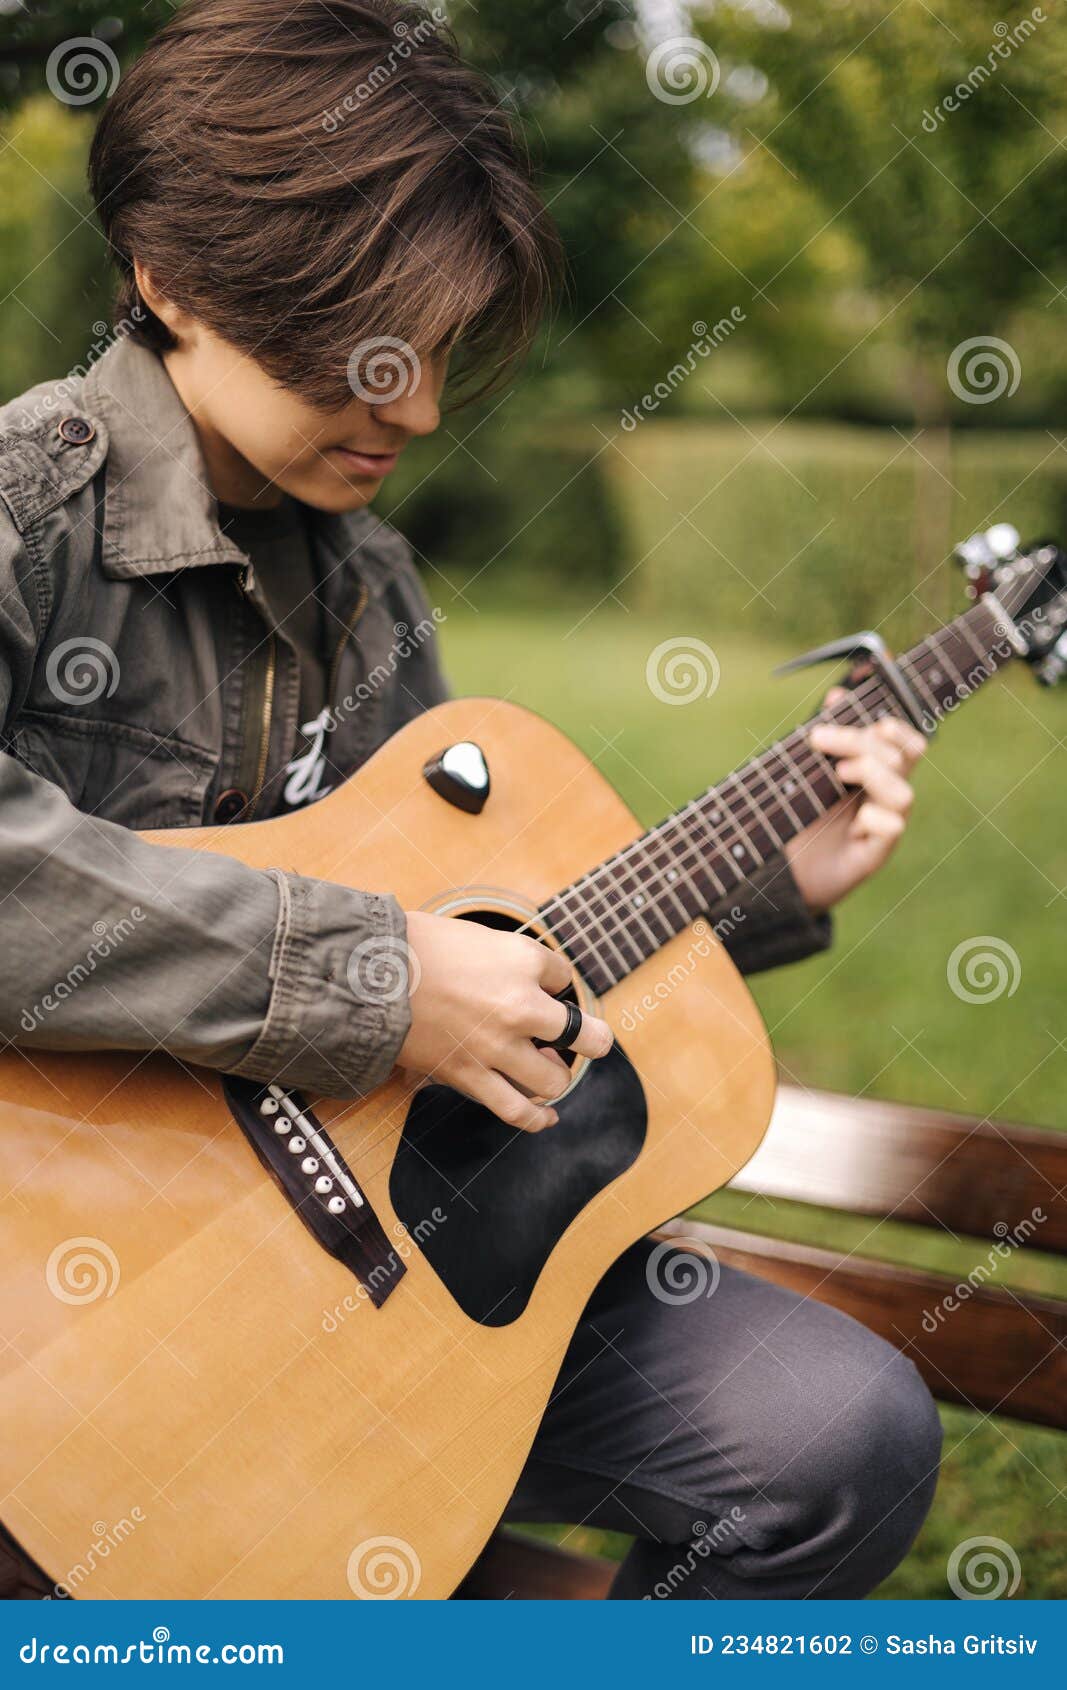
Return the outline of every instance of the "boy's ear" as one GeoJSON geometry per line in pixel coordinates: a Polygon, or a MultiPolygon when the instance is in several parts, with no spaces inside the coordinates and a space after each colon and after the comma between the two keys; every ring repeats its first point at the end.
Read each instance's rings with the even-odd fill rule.
{"type": "Polygon", "coordinates": [[[171,302],[157,287],[152,272],[138,259],[134,257],[133,264],[135,277],[140,297],[152,312],[177,338],[191,329],[193,320],[186,311],[171,302]]]}

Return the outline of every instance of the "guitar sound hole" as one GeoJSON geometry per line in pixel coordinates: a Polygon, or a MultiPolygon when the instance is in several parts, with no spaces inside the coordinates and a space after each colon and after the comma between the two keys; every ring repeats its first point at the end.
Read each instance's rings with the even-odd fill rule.
{"type": "MultiPolygon", "coordinates": [[[[647,1131],[647,1106],[640,1078],[618,1043],[607,1056],[586,1066],[576,1086],[558,1103],[559,1123],[536,1135],[509,1128],[483,1107],[445,1086],[426,1086],[412,1099],[390,1176],[390,1196],[396,1215],[465,1315],[485,1326],[505,1326],[521,1315],[556,1244],[580,1211],[638,1158],[647,1131]]],[[[519,924],[508,917],[477,914],[489,925],[512,928],[519,924]]]]}

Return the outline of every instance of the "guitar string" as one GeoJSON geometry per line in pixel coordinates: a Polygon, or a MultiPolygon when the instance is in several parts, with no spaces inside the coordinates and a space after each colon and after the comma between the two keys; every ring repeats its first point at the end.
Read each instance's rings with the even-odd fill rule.
{"type": "MultiPolygon", "coordinates": [[[[679,931],[664,914],[668,899],[686,914],[683,926],[700,916],[691,914],[669,885],[661,891],[644,891],[640,909],[634,908],[619,881],[637,872],[636,858],[643,853],[654,873],[661,876],[665,867],[654,860],[654,853],[673,846],[667,832],[686,827],[687,818],[713,796],[719,794],[730,823],[722,832],[709,836],[709,845],[703,848],[697,840],[671,857],[670,864],[689,884],[691,893],[703,906],[707,902],[694,882],[692,870],[702,870],[720,885],[722,898],[730,894],[706,859],[741,843],[757,862],[733,883],[737,887],[768,859],[753,847],[723,790],[732,781],[756,815],[756,823],[777,839],[777,830],[757,811],[754,799],[764,803],[769,795],[781,795],[783,782],[774,782],[766,766],[776,758],[785,766],[796,768],[822,815],[830,808],[811,787],[807,775],[822,774],[845,796],[831,763],[807,744],[807,734],[818,721],[842,721],[844,713],[856,709],[861,720],[873,720],[864,707],[870,700],[892,705],[892,696],[880,678],[872,677],[834,706],[824,710],[700,796],[543,905],[537,914],[544,919],[556,908],[579,929],[569,944],[583,943],[606,975],[617,974],[597,952],[590,929],[600,929],[623,966],[623,976],[646,959],[633,929],[635,917],[644,928],[655,951],[668,941],[656,935],[647,917],[658,918],[672,938],[679,931]],[[598,887],[593,883],[595,875],[622,868],[614,883],[598,887]],[[582,890],[583,883],[604,908],[604,915],[598,915],[582,890]],[[639,958],[638,964],[629,960],[616,940],[621,938],[639,958]],[[796,756],[788,743],[803,733],[796,756]],[[619,892],[619,902],[613,906],[606,898],[611,891],[619,892]],[[576,909],[566,901],[577,896],[584,908],[576,909]],[[746,767],[750,770],[748,787],[742,782],[746,767]]],[[[925,684],[939,666],[954,671],[958,685],[973,691],[979,683],[969,683],[940,643],[952,634],[970,638],[967,613],[926,639],[899,661],[915,674],[940,716],[945,714],[951,699],[943,699],[925,684]]],[[[995,654],[971,641],[977,661],[990,666],[995,654]]],[[[791,810],[788,800],[780,807],[791,810]]],[[[736,861],[730,862],[736,876],[736,861]]]]}
{"type": "MultiPolygon", "coordinates": [[[[872,698],[892,702],[886,688],[877,679],[853,690],[847,698],[826,710],[762,752],[748,764],[726,776],[716,787],[710,788],[635,841],[631,842],[582,879],[591,881],[595,874],[624,861],[629,854],[644,851],[657,834],[664,844],[667,830],[685,820],[689,812],[699,809],[709,797],[718,796],[731,780],[750,803],[752,793],[763,800],[769,792],[780,793],[782,782],[771,780],[764,766],[776,757],[784,764],[792,765],[803,776],[817,772],[832,774],[832,767],[822,755],[808,746],[806,737],[798,742],[799,758],[789,747],[789,742],[804,734],[819,720],[835,720],[835,712],[844,712],[854,705],[869,722],[871,716],[863,710],[863,703],[872,698]],[[741,781],[748,769],[750,786],[746,788],[741,781]],[[756,775],[765,785],[761,792],[755,783],[756,775]],[[806,755],[811,758],[806,765],[799,759],[806,755]]],[[[935,649],[924,655],[936,662],[941,661],[954,670],[960,685],[969,685],[946,653],[935,649]]],[[[740,837],[744,833],[728,799],[722,795],[722,807],[728,812],[731,822],[737,822],[740,837]]],[[[940,715],[946,713],[946,702],[936,698],[930,689],[924,687],[940,715]]],[[[922,645],[901,661],[917,667],[922,645]]],[[[725,832],[713,837],[716,845],[728,844],[733,836],[725,832]]],[[[567,888],[542,908],[548,909],[573,889],[567,888]]],[[[934,672],[928,662],[925,672],[918,670],[924,680],[934,672]]],[[[979,653],[983,664],[991,661],[990,652],[979,653]]],[[[825,814],[821,799],[815,795],[816,801],[825,814]]],[[[756,813],[759,824],[766,825],[764,819],[756,813]]]]}
{"type": "MultiPolygon", "coordinates": [[[[858,689],[847,699],[821,712],[802,728],[798,728],[760,753],[747,767],[765,783],[765,792],[760,792],[753,783],[751,791],[759,798],[781,791],[781,783],[775,783],[762,765],[776,758],[784,765],[794,767],[802,777],[815,773],[828,774],[832,766],[802,740],[798,746],[800,756],[794,755],[788,742],[802,732],[807,733],[818,720],[835,720],[835,714],[855,707],[870,720],[869,714],[863,710],[864,702],[879,696],[885,701],[885,690],[880,685],[869,686],[865,683],[863,690],[858,689]],[[807,754],[811,756],[806,765],[799,758],[807,754]]],[[[709,797],[717,795],[732,780],[742,792],[741,777],[745,771],[744,766],[725,777],[717,786],[710,788],[637,840],[633,841],[581,879],[591,881],[595,875],[622,863],[629,854],[647,849],[647,844],[658,834],[660,844],[666,843],[667,830],[684,823],[689,813],[699,809],[709,797]]],[[[726,830],[714,836],[712,842],[717,847],[730,844],[741,837],[726,830]]],[[[565,889],[541,907],[541,914],[563,901],[575,887],[565,889]]],[[[727,799],[722,797],[722,806],[734,824],[736,818],[727,799]]],[[[823,813],[827,810],[814,792],[813,797],[823,813]]],[[[698,845],[698,862],[701,858],[701,849],[698,845]]]]}
{"type": "MultiPolygon", "coordinates": [[[[818,817],[831,808],[807,781],[802,761],[795,756],[785,740],[763,754],[749,767],[747,787],[739,770],[677,814],[624,849],[599,869],[616,868],[615,879],[596,884],[594,870],[587,878],[589,892],[604,912],[594,909],[580,882],[543,906],[546,911],[557,905],[578,929],[573,939],[592,952],[592,959],[614,978],[619,969],[606,966],[605,958],[596,952],[593,930],[598,929],[622,965],[623,976],[647,958],[637,937],[636,926],[643,928],[653,953],[708,907],[708,899],[700,891],[690,870],[695,868],[714,881],[722,898],[730,894],[713,865],[729,866],[735,889],[769,858],[754,847],[733,806],[735,801],[724,789],[732,782],[767,834],[775,838],[777,850],[783,843],[768,815],[760,815],[755,798],[765,803],[768,793],[774,793],[794,833],[811,824],[800,822],[779,777],[771,777],[767,767],[776,757],[783,767],[797,769],[813,798],[818,817]],[[694,839],[689,847],[691,860],[668,835],[685,826],[693,814],[707,825],[701,809],[709,796],[717,796],[732,825],[709,838],[711,848],[694,839]],[[640,887],[639,860],[657,876],[662,876],[667,865],[657,860],[664,847],[674,855],[668,859],[670,867],[681,872],[699,909],[691,911],[675,889],[677,873],[661,891],[650,891],[647,881],[637,908],[632,901],[633,892],[624,886],[628,877],[640,887]],[[743,848],[755,862],[748,863],[748,876],[737,874],[737,850],[726,856],[732,841],[744,841],[743,848]],[[664,911],[671,902],[683,918],[680,927],[664,911]],[[653,918],[668,929],[666,936],[653,930],[653,918]],[[624,946],[628,946],[639,961],[627,956],[624,946]],[[612,892],[618,893],[618,903],[609,901],[612,892]],[[576,896],[583,908],[575,907],[576,896]]],[[[951,669],[968,693],[977,688],[972,664],[970,680],[965,678],[945,651],[935,646],[925,652],[917,651],[906,660],[914,667],[916,680],[921,674],[925,689],[926,676],[932,673],[931,660],[951,669]]],[[[882,686],[857,688],[850,698],[815,719],[842,720],[845,712],[856,705],[861,719],[872,720],[863,707],[873,694],[888,702],[882,686]]],[[[819,769],[832,781],[836,795],[845,796],[845,790],[833,774],[833,766],[825,761],[807,763],[807,774],[819,769]]],[[[971,641],[981,664],[989,665],[994,655],[971,641]]],[[[945,699],[935,699],[938,714],[945,714],[956,688],[945,699]]]]}

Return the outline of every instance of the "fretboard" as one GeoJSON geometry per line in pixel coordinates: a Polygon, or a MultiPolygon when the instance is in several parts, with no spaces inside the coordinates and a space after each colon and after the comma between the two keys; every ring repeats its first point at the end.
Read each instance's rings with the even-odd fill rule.
{"type": "MultiPolygon", "coordinates": [[[[833,761],[812,749],[808,736],[815,721],[867,725],[888,714],[902,715],[901,706],[881,678],[873,676],[854,687],[842,701],[822,711],[546,903],[539,914],[598,994],[611,988],[695,920],[709,913],[778,853],[788,841],[825,814],[847,794],[833,761]]],[[[967,699],[1016,653],[996,603],[985,598],[896,661],[932,727],[967,699]]]]}

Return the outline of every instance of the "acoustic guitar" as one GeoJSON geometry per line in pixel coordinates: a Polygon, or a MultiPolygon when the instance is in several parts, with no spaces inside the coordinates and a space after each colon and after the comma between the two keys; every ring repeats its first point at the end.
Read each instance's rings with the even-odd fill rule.
{"type": "MultiPolygon", "coordinates": [[[[186,1068],[161,1055],[5,1053],[0,1061],[3,1313],[0,1361],[0,1518],[49,1578],[76,1596],[158,1598],[447,1597],[477,1556],[509,1499],[586,1299],[613,1260],[642,1235],[728,1181],[754,1152],[771,1116],[775,1071],[759,1013],[704,914],[844,794],[833,764],[810,749],[802,726],[647,833],[580,750],[548,723],[514,705],[470,697],[433,709],[403,729],[342,788],[301,813],[241,827],[153,835],[164,842],[395,894],[404,905],[531,932],[573,959],[577,1000],[613,1025],[616,1047],[598,1063],[575,1062],[556,1128],[532,1136],[514,1131],[454,1091],[394,1078],[362,1102],[340,1104],[186,1068]]],[[[974,604],[895,663],[872,635],[813,655],[862,650],[866,674],[827,715],[847,723],[901,713],[928,732],[1016,655],[1053,681],[1067,666],[1067,559],[1051,544],[1022,552],[1004,526],[962,547],[974,604]]],[[[348,973],[353,992],[409,989],[406,957],[355,952],[348,973]]]]}

